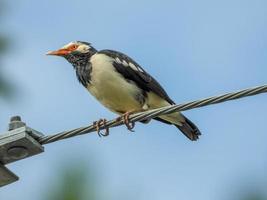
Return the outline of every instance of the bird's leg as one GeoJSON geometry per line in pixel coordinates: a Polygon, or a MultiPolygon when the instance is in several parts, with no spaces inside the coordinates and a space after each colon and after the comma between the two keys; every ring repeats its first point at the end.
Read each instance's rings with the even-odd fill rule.
{"type": "Polygon", "coordinates": [[[117,121],[123,120],[123,123],[126,125],[127,129],[131,131],[132,132],[134,132],[133,127],[134,129],[135,123],[136,122],[132,122],[129,120],[129,116],[135,112],[133,111],[128,111],[121,116],[117,118],[117,121]]]}
{"type": "Polygon", "coordinates": [[[104,136],[104,137],[109,135],[109,127],[106,126],[106,124],[107,120],[105,119],[100,119],[100,120],[93,122],[93,124],[96,128],[97,133],[99,136],[100,137],[104,136]],[[100,127],[103,125],[106,129],[106,130],[104,134],[102,132],[101,134],[100,127]]]}
{"type": "Polygon", "coordinates": [[[92,124],[96,127],[96,131],[99,137],[101,137],[102,136],[100,132],[100,128],[102,121],[102,119],[101,119],[97,121],[92,122],[94,123],[92,124]]]}
{"type": "Polygon", "coordinates": [[[109,127],[106,125],[107,121],[106,119],[103,119],[103,125],[105,128],[105,134],[102,134],[103,137],[104,135],[104,137],[109,135],[109,127]]]}

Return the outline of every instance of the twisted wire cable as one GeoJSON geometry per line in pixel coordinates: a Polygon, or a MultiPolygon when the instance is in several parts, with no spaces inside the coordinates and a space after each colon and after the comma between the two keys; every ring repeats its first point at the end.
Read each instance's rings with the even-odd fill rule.
{"type": "MultiPolygon", "coordinates": [[[[176,105],[172,105],[160,108],[134,114],[130,115],[129,118],[130,122],[134,122],[146,120],[154,118],[158,116],[175,112],[188,110],[205,106],[224,102],[258,94],[267,92],[267,85],[262,85],[264,86],[260,86],[252,88],[241,90],[242,91],[233,92],[217,96],[207,98],[200,100],[193,101],[186,103],[176,105]]],[[[40,144],[46,144],[76,136],[96,131],[96,127],[93,125],[82,127],[67,131],[65,131],[51,135],[40,137],[38,140],[40,144]]],[[[119,121],[116,119],[108,121],[105,125],[100,125],[100,130],[104,129],[107,127],[112,128],[110,127],[115,127],[123,124],[123,120],[119,121]]]]}

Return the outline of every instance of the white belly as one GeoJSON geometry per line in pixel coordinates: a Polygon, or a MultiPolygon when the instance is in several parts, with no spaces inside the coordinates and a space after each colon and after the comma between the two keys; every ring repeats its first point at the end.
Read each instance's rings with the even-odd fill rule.
{"type": "MultiPolygon", "coordinates": [[[[157,95],[152,92],[147,93],[147,97],[146,101],[142,104],[137,100],[136,96],[142,92],[140,90],[135,84],[127,82],[121,74],[116,71],[112,65],[113,59],[103,54],[95,54],[90,60],[92,64],[91,81],[87,88],[90,93],[107,108],[116,113],[120,114],[124,113],[128,111],[141,111],[145,109],[153,109],[170,105],[169,103],[157,95]]],[[[172,114],[166,115],[159,117],[165,120],[178,125],[181,125],[180,121],[183,121],[183,117],[177,112],[172,114]]]]}
{"type": "Polygon", "coordinates": [[[136,95],[141,92],[139,88],[135,85],[128,82],[122,77],[122,75],[117,72],[112,65],[112,59],[104,54],[97,54],[91,57],[91,62],[93,67],[91,74],[91,84],[87,86],[87,88],[91,94],[97,98],[104,106],[108,108],[112,111],[118,113],[130,111],[137,111],[141,110],[142,106],[136,99],[136,95]]]}

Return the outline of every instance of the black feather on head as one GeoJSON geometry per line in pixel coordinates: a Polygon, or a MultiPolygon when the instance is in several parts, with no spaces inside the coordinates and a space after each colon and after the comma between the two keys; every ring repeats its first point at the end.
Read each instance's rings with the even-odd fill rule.
{"type": "Polygon", "coordinates": [[[94,47],[92,47],[90,43],[81,41],[77,41],[72,43],[79,45],[85,45],[89,48],[85,50],[87,51],[82,52],[82,51],[75,50],[72,52],[64,56],[74,67],[75,68],[79,66],[82,67],[86,66],[90,59],[92,55],[93,55],[98,52],[97,51],[94,47]]]}
{"type": "Polygon", "coordinates": [[[75,42],[71,42],[74,44],[79,45],[77,46],[86,45],[85,50],[79,50],[79,48],[64,56],[65,59],[72,64],[76,72],[76,75],[80,83],[82,83],[83,86],[87,87],[91,80],[91,75],[92,67],[90,62],[90,58],[98,51],[93,47],[92,47],[90,43],[81,41],[77,41],[75,42]]]}

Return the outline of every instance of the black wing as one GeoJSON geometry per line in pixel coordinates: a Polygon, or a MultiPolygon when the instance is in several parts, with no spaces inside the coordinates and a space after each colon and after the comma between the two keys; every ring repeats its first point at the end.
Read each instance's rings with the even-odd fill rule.
{"type": "Polygon", "coordinates": [[[100,54],[104,54],[115,59],[113,64],[117,71],[122,74],[125,78],[126,79],[130,80],[136,83],[138,87],[139,87],[143,90],[148,92],[152,91],[153,92],[171,104],[176,104],[170,98],[166,92],[156,80],[151,76],[139,65],[132,59],[126,55],[122,53],[116,51],[110,50],[104,50],[97,52],[100,54]]]}

